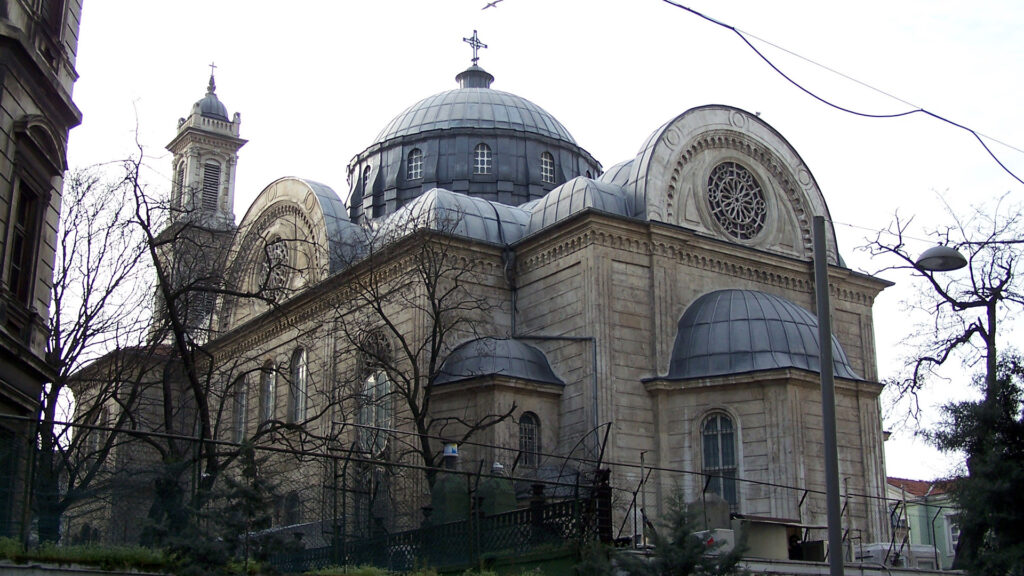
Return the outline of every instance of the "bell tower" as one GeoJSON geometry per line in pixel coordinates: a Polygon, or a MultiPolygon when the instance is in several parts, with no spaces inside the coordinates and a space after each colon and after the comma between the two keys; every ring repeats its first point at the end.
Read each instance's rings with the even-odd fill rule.
{"type": "Polygon", "coordinates": [[[247,141],[239,137],[241,117],[237,111],[229,120],[227,109],[217,96],[214,72],[215,65],[211,64],[211,75],[205,96],[194,104],[189,117],[179,119],[175,138],[166,147],[172,153],[173,183],[171,200],[172,220],[187,219],[200,226],[216,229],[233,229],[235,225],[233,210],[235,175],[238,151],[247,141]]]}
{"type": "Polygon", "coordinates": [[[209,339],[214,309],[223,282],[224,268],[228,251],[237,228],[233,212],[234,188],[238,151],[247,141],[239,137],[241,118],[237,112],[229,119],[227,109],[217,96],[213,70],[215,66],[211,63],[211,74],[205,96],[193,104],[189,117],[179,119],[176,136],[166,147],[172,154],[172,184],[168,226],[159,234],[161,259],[169,285],[157,290],[157,312],[151,332],[152,337],[161,341],[169,339],[171,326],[182,326],[194,341],[201,342],[209,339]],[[172,313],[177,322],[171,322],[172,313]]]}

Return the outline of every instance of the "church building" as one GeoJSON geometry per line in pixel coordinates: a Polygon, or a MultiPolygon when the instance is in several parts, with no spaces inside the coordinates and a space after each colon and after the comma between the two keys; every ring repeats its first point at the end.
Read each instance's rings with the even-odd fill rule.
{"type": "Polygon", "coordinates": [[[347,189],[290,176],[269,183],[249,207],[233,207],[235,170],[243,170],[239,115],[230,116],[211,84],[173,138],[174,208],[215,240],[203,261],[223,270],[222,288],[195,309],[206,334],[201,338],[223,386],[221,438],[292,447],[311,446],[315,437],[326,452],[350,455],[343,467],[296,459],[279,524],[339,521],[391,531],[418,526],[442,461],[461,470],[495,470],[518,479],[550,482],[549,495],[559,496],[559,486],[586,483],[597,466],[611,469],[615,524],[631,536],[644,530],[636,511],[657,519],[677,490],[690,502],[724,501],[734,521],[768,533],[823,541],[826,521],[818,335],[812,261],[812,218],[825,216],[834,364],[844,531],[850,543],[887,540],[884,467],[872,303],[888,282],[848,269],[840,256],[824,194],[796,149],[757,115],[721,104],[691,108],[655,128],[632,156],[604,168],[557,119],[526,98],[494,88],[495,76],[479,66],[475,48],[472,65],[456,76],[457,87],[422,99],[397,115],[349,162],[347,189]],[[405,469],[374,465],[373,461],[409,463],[405,469]]]}

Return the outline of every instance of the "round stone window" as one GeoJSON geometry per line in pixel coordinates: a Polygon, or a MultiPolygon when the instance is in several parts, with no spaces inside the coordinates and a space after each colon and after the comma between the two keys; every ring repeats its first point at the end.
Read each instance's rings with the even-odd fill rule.
{"type": "Polygon", "coordinates": [[[750,240],[757,236],[764,228],[767,214],[767,207],[764,192],[754,176],[745,167],[733,162],[724,162],[715,167],[709,176],[707,194],[711,213],[719,225],[732,237],[742,240],[750,240]]]}

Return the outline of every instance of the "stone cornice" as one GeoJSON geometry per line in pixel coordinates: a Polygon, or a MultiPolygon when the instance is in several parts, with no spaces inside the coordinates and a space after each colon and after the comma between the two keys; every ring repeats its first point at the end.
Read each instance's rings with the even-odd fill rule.
{"type": "Polygon", "coordinates": [[[357,297],[354,275],[367,275],[371,270],[379,276],[374,283],[388,283],[400,278],[411,269],[410,265],[416,254],[408,249],[411,243],[427,241],[451,242],[452,256],[460,258],[484,277],[500,273],[500,248],[488,245],[484,246],[456,237],[445,237],[429,231],[418,231],[311,287],[307,288],[280,305],[264,312],[231,329],[211,342],[209,348],[218,363],[230,358],[239,358],[244,354],[257,349],[286,333],[313,322],[331,323],[342,308],[353,305],[361,306],[365,300],[357,297]]]}
{"type": "Polygon", "coordinates": [[[441,384],[431,385],[431,396],[436,399],[455,394],[459,395],[472,391],[508,389],[518,392],[530,392],[546,396],[559,397],[563,394],[564,386],[521,379],[498,375],[485,375],[478,377],[441,384]]]}
{"type": "MultiPolygon", "coordinates": [[[[680,227],[657,222],[653,223],[619,217],[593,211],[584,211],[553,226],[547,235],[533,242],[525,241],[521,249],[526,255],[519,260],[519,274],[529,273],[591,245],[620,250],[647,257],[658,256],[670,259],[686,266],[729,276],[785,290],[810,293],[814,290],[810,261],[776,254],[700,235],[680,227]]],[[[876,295],[891,283],[834,266],[830,270],[830,288],[833,298],[870,307],[876,295]]]]}
{"type": "MultiPolygon", "coordinates": [[[[644,388],[650,393],[667,393],[721,387],[749,387],[756,384],[765,385],[795,385],[808,388],[820,388],[820,375],[816,372],[794,368],[775,369],[709,377],[674,380],[658,377],[643,380],[644,388]]],[[[883,385],[872,381],[835,378],[835,389],[857,393],[867,393],[876,397],[881,393],[883,385]]]]}

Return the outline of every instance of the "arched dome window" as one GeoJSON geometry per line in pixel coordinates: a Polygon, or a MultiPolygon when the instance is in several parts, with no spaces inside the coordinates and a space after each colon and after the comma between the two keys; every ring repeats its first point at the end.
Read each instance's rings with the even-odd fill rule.
{"type": "Polygon", "coordinates": [[[553,183],[555,180],[555,165],[553,156],[548,152],[543,152],[541,155],[541,180],[545,183],[553,183]]]}
{"type": "Polygon", "coordinates": [[[474,152],[474,174],[490,174],[492,171],[492,153],[490,147],[486,144],[480,143],[476,145],[474,152]]]}
{"type": "Polygon", "coordinates": [[[208,212],[215,212],[217,208],[221,176],[221,168],[220,164],[214,161],[207,161],[204,165],[203,178],[202,201],[202,210],[208,212]]]}
{"type": "Polygon", "coordinates": [[[423,156],[422,152],[419,148],[415,148],[409,152],[407,160],[407,179],[410,180],[422,178],[423,174],[423,156]]]}
{"type": "Polygon", "coordinates": [[[522,466],[533,468],[539,467],[541,447],[540,434],[540,421],[537,415],[531,412],[524,412],[519,419],[519,449],[520,453],[519,462],[522,466]]]}
{"type": "Polygon", "coordinates": [[[736,435],[732,420],[727,414],[715,412],[711,414],[704,419],[701,430],[702,434],[702,473],[709,476],[708,489],[717,494],[729,503],[730,507],[735,510],[738,505],[737,478],[736,435]]]}
{"type": "Polygon", "coordinates": [[[362,187],[364,194],[368,193],[370,191],[369,184],[370,184],[371,168],[370,166],[366,166],[362,173],[362,187]]]}

